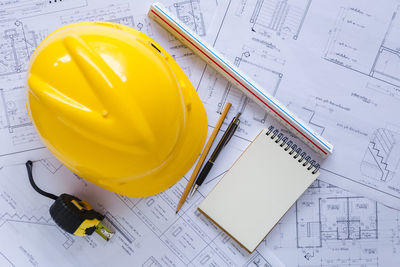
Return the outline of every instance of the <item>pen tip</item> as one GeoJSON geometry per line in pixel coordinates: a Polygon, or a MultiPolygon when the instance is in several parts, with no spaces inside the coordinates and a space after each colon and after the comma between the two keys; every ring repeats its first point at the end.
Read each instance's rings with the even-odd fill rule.
{"type": "Polygon", "coordinates": [[[195,185],[191,190],[189,196],[192,197],[193,197],[193,196],[195,193],[197,189],[198,185],[196,183],[195,185]]]}

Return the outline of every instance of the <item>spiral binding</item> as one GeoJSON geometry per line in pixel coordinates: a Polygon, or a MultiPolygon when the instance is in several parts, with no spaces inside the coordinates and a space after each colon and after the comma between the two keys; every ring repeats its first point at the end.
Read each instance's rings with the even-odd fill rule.
{"type": "Polygon", "coordinates": [[[307,167],[307,170],[315,169],[312,172],[312,174],[316,174],[320,168],[320,165],[314,160],[312,160],[310,156],[308,156],[306,152],[302,152],[302,149],[299,147],[291,140],[273,126],[270,126],[265,134],[275,141],[275,143],[279,144],[280,142],[280,147],[284,147],[284,151],[289,151],[288,154],[293,156],[294,159],[298,159],[299,164],[301,162],[303,167],[307,167]]]}

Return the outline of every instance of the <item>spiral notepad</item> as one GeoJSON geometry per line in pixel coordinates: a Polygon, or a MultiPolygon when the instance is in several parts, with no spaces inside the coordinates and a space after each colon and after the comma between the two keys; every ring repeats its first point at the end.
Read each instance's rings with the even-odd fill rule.
{"type": "Polygon", "coordinates": [[[319,165],[296,144],[282,133],[272,127],[263,130],[249,146],[199,206],[198,209],[226,232],[249,252],[253,251],[301,195],[319,175],[319,165]]]}

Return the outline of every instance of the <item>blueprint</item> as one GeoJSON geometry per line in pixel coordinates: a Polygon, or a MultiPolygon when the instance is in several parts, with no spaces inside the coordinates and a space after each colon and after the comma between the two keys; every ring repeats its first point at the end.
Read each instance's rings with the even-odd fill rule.
{"type": "MultiPolygon", "coordinates": [[[[399,144],[400,132],[399,104],[400,82],[400,1],[387,1],[383,4],[372,1],[316,1],[306,0],[298,1],[258,0],[256,1],[231,1],[221,24],[219,33],[213,43],[214,47],[223,53],[235,65],[246,73],[315,130],[334,145],[334,153],[326,161],[321,161],[321,174],[320,179],[343,188],[369,197],[400,210],[400,148],[399,144]],[[241,37],[235,39],[235,34],[241,37]]],[[[208,110],[220,111],[224,103],[228,101],[233,102],[233,108],[244,113],[238,136],[250,141],[263,125],[270,123],[264,110],[256,106],[211,69],[206,68],[198,87],[198,92],[208,110]]]]}
{"type": "Polygon", "coordinates": [[[162,28],[146,16],[151,1],[125,0],[14,0],[0,2],[0,237],[11,242],[0,242],[0,266],[106,266],[361,266],[397,266],[400,259],[400,212],[392,208],[400,209],[400,21],[400,1],[330,0],[170,0],[160,1],[179,19],[223,54],[236,66],[242,70],[334,145],[334,154],[324,161],[310,151],[310,155],[321,164],[321,181],[316,181],[295,204],[254,253],[249,254],[195,209],[263,127],[273,125],[280,128],[265,111],[247,98],[162,28]],[[217,138],[221,137],[228,123],[237,112],[242,112],[240,125],[234,137],[224,149],[205,182],[176,216],[175,211],[179,198],[191,173],[192,169],[175,185],[163,193],[147,198],[129,198],[106,191],[73,174],[52,156],[40,140],[26,112],[25,79],[28,61],[36,46],[52,31],[71,22],[105,20],[127,25],[145,33],[162,45],[175,59],[190,79],[206,108],[210,134],[226,102],[233,104],[217,138]],[[97,235],[81,238],[64,233],[51,219],[48,210],[52,202],[33,191],[28,182],[24,163],[27,159],[34,160],[34,174],[40,187],[56,194],[69,193],[89,201],[96,209],[106,215],[105,223],[117,233],[108,244],[97,235]]]}
{"type": "Polygon", "coordinates": [[[53,201],[38,194],[30,186],[24,164],[10,165],[0,170],[0,234],[2,240],[12,240],[12,242],[0,242],[0,266],[54,266],[55,262],[59,266],[219,266],[282,266],[277,258],[270,251],[250,254],[233,241],[221,230],[211,223],[196,210],[198,203],[202,198],[199,194],[190,201],[177,216],[175,212],[176,206],[187,181],[185,178],[168,190],[158,195],[139,199],[124,197],[102,189],[73,174],[54,158],[47,158],[33,163],[35,182],[44,189],[59,195],[64,192],[71,193],[90,202],[95,209],[106,216],[104,223],[116,233],[108,243],[96,234],[86,237],[76,237],[65,232],[55,225],[51,218],[48,210],[53,201]]]}
{"type": "MultiPolygon", "coordinates": [[[[398,266],[400,257],[400,212],[396,211],[366,197],[347,192],[341,189],[317,180],[302,196],[269,235],[262,245],[271,248],[286,266],[398,266]]],[[[260,245],[257,251],[263,251],[260,245]]]]}

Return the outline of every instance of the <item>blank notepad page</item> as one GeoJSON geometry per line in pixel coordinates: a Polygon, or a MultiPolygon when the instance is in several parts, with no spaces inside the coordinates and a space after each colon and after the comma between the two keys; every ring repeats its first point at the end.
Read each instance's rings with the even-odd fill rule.
{"type": "Polygon", "coordinates": [[[251,253],[278,222],[287,211],[319,175],[318,168],[304,158],[299,164],[300,155],[295,159],[296,152],[290,155],[291,147],[287,143],[277,139],[276,134],[264,129],[256,138],[199,206],[198,209],[213,221],[251,253]],[[306,166],[302,165],[307,162],[306,166]]]}

